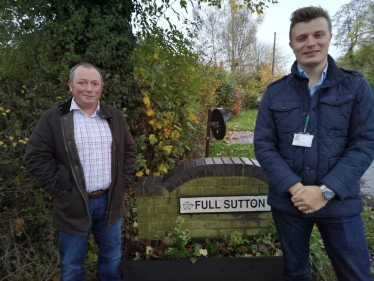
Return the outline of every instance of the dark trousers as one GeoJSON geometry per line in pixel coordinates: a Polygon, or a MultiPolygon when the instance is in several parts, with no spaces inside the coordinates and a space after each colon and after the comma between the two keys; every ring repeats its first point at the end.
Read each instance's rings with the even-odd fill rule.
{"type": "Polygon", "coordinates": [[[272,207],[272,212],[273,216],[280,240],[284,259],[284,276],[285,280],[289,281],[293,280],[297,281],[310,280],[310,276],[308,268],[309,252],[309,244],[313,225],[316,223],[321,234],[326,251],[331,261],[339,281],[368,281],[373,279],[370,270],[371,264],[363,227],[363,223],[360,215],[342,217],[306,218],[277,210],[272,207]]]}

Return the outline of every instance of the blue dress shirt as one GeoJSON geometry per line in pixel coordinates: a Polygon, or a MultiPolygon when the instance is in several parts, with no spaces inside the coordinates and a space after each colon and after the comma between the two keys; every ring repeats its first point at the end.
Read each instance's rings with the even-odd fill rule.
{"type": "MultiPolygon", "coordinates": [[[[327,67],[328,69],[328,64],[327,62],[325,69],[323,71],[320,79],[312,89],[310,91],[309,82],[308,85],[308,89],[310,93],[311,97],[319,87],[322,84],[326,77],[327,67]]],[[[303,77],[308,78],[308,77],[305,71],[298,66],[297,65],[298,69],[299,75],[303,77]]]]}

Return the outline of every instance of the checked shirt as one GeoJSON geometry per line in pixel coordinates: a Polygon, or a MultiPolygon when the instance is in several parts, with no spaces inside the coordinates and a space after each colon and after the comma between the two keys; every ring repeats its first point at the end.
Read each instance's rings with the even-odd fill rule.
{"type": "Polygon", "coordinates": [[[109,188],[111,181],[111,157],[112,135],[107,121],[98,114],[100,110],[100,105],[99,101],[96,111],[90,117],[79,108],[73,97],[70,110],[73,111],[74,129],[75,140],[80,160],[83,168],[85,181],[86,185],[87,193],[91,193],[100,190],[109,188]]]}

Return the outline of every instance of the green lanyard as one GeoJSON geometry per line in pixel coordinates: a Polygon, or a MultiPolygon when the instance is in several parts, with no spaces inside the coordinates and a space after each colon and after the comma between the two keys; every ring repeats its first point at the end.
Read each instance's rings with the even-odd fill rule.
{"type": "Polygon", "coordinates": [[[308,125],[309,119],[309,115],[308,113],[306,120],[306,122],[304,128],[304,135],[305,133],[308,125]]]}

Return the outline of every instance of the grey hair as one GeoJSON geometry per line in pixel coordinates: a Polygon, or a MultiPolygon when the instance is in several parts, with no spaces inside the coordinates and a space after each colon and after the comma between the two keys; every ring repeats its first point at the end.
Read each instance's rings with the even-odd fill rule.
{"type": "Polygon", "coordinates": [[[100,75],[101,81],[103,84],[103,77],[101,72],[100,69],[93,65],[89,63],[85,62],[80,62],[82,63],[77,64],[71,68],[70,72],[69,81],[72,82],[74,77],[75,71],[79,66],[82,66],[86,68],[93,68],[97,70],[100,75]]]}

